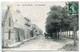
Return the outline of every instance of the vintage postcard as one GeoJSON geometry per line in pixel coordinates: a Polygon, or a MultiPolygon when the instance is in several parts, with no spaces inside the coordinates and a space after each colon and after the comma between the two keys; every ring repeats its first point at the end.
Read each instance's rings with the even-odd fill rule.
{"type": "MultiPolygon", "coordinates": [[[[71,2],[73,1],[68,2],[70,1],[63,2],[59,1],[61,2],[2,2],[2,24],[1,22],[2,26],[2,51],[5,52],[13,52],[11,51],[8,50],[16,50],[22,51],[22,50],[26,52],[26,50],[43,50],[60,51],[74,51],[78,52],[79,50],[79,3],[80,2],[76,1],[71,2]]],[[[14,52],[16,51],[12,51],[14,52]]]]}

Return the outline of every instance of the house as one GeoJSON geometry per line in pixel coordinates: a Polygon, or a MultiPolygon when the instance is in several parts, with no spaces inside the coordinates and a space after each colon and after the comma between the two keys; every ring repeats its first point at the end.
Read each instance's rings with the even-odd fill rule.
{"type": "Polygon", "coordinates": [[[37,26],[38,25],[32,24],[32,30],[33,28],[32,32],[33,30],[33,35],[35,36],[42,35],[43,34],[42,30],[37,26]]]}
{"type": "Polygon", "coordinates": [[[19,13],[17,13],[17,12],[10,9],[10,6],[8,6],[6,10],[3,10],[2,15],[2,39],[3,47],[5,47],[9,45],[17,42],[22,41],[25,39],[25,32],[26,34],[25,30],[27,30],[27,26],[26,28],[25,23],[26,23],[24,17],[19,13]]]}
{"type": "Polygon", "coordinates": [[[33,25],[31,22],[31,20],[27,18],[22,16],[21,13],[17,12],[13,10],[12,11],[10,6],[8,6],[7,9],[3,10],[2,15],[2,47],[7,47],[9,45],[13,44],[17,42],[20,42],[24,40],[32,37],[37,36],[38,33],[39,35],[38,31],[39,33],[39,27],[38,29],[37,25],[33,25]]]}

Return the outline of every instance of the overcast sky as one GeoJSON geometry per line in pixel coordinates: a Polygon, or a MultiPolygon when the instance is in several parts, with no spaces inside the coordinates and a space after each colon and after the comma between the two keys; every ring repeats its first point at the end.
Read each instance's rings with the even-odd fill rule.
{"type": "Polygon", "coordinates": [[[27,18],[31,19],[31,22],[37,25],[38,25],[39,28],[42,29],[43,32],[45,32],[45,25],[46,19],[48,15],[46,14],[50,11],[50,7],[54,5],[59,6],[63,6],[61,7],[65,6],[65,2],[24,2],[20,3],[22,2],[17,2],[13,3],[9,2],[10,3],[2,3],[2,5],[3,7],[1,8],[6,8],[7,4],[11,4],[11,6],[12,6],[14,10],[20,10],[20,13],[25,17],[29,17],[27,18]]]}

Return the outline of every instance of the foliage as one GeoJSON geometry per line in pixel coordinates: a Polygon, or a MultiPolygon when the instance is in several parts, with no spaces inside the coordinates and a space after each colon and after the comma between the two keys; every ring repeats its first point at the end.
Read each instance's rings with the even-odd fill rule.
{"type": "Polygon", "coordinates": [[[68,15],[68,13],[66,9],[66,5],[65,7],[57,6],[53,6],[50,8],[50,12],[48,13],[48,17],[46,19],[46,32],[51,34],[57,32],[59,32],[61,29],[63,31],[74,30],[74,25],[77,29],[75,30],[78,30],[78,25],[79,27],[78,22],[78,18],[79,20],[78,15],[76,15],[72,16],[74,15],[68,15]]]}
{"type": "Polygon", "coordinates": [[[47,20],[46,23],[46,30],[49,34],[49,31],[51,33],[56,32],[56,29],[59,29],[61,24],[60,25],[62,17],[62,16],[61,12],[62,13],[61,9],[63,8],[59,6],[53,6],[52,8],[51,6],[51,11],[50,11],[48,16],[46,20],[47,20]]]}

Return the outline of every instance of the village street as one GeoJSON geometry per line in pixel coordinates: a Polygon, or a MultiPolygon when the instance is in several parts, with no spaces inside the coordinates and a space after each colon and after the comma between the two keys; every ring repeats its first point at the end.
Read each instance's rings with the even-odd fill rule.
{"type": "Polygon", "coordinates": [[[79,16],[78,13],[79,13],[77,9],[78,9],[78,2],[74,3],[76,2],[55,2],[57,3],[51,2],[52,3],[45,2],[35,3],[37,2],[32,3],[34,2],[29,3],[27,2],[24,3],[24,2],[19,3],[21,2],[17,2],[13,3],[3,3],[2,6],[3,6],[2,9],[2,20],[1,24],[2,28],[2,50],[46,50],[63,51],[78,51],[79,49],[79,25],[78,23],[79,19],[78,21],[79,16]],[[71,15],[71,14],[75,14],[76,15],[71,15]],[[25,7],[22,7],[23,6],[25,7]],[[70,15],[67,15],[68,14],[70,15]]]}
{"type": "Polygon", "coordinates": [[[38,36],[38,37],[34,39],[24,43],[18,47],[14,48],[10,48],[9,50],[13,50],[11,49],[16,50],[16,49],[19,50],[65,50],[61,48],[63,47],[63,46],[70,43],[71,45],[73,42],[73,40],[72,39],[60,38],[59,40],[49,39],[44,39],[46,38],[42,35],[38,36]]]}

